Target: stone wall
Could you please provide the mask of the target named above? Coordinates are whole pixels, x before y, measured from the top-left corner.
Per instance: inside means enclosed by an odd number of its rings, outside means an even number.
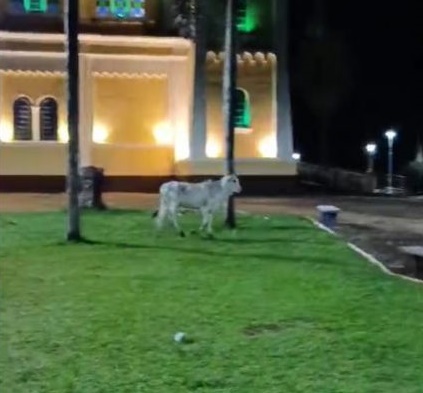
[[[377,179],[375,175],[350,171],[338,168],[329,168],[306,163],[298,163],[298,175],[301,181],[305,181],[314,182],[332,191],[336,191],[360,194],[371,194],[377,189]]]

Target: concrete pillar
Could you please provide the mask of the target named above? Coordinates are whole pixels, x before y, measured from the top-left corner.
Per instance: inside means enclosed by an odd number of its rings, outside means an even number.
[[[288,49],[289,38],[288,35],[289,12],[288,5],[288,0],[274,0],[274,16],[273,20],[274,42],[275,51],[277,59],[276,70],[276,94],[277,110],[276,118],[277,140],[277,157],[282,160],[287,161],[292,161],[293,145],[293,138],[289,76]]]
[[[207,97],[206,99],[207,85],[206,60],[207,54],[207,45],[206,41],[207,23],[206,13],[207,1],[203,0],[197,0],[197,7],[198,15],[196,15],[196,43],[190,55],[194,58],[194,67],[193,74],[194,78],[193,93],[193,118],[190,139],[190,155],[192,160],[202,160],[206,158],[207,119]],[[193,57],[192,52],[195,52]]]
[[[34,141],[39,141],[41,140],[40,129],[40,106],[38,105],[32,105],[31,107],[31,111],[32,131],[32,137]]]
[[[174,131],[175,147],[175,156],[176,160],[182,160],[190,158],[190,104],[189,67],[185,59],[181,59],[173,62],[170,68],[169,73],[168,93],[169,97],[169,115],[171,126]]]

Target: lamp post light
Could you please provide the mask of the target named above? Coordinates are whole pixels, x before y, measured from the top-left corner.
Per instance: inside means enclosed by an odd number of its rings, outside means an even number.
[[[301,159],[301,154],[296,152],[295,151],[292,155],[292,159],[297,162],[299,162]]]
[[[374,158],[377,151],[377,145],[374,143],[369,143],[365,145],[365,150],[367,154],[367,168],[366,172],[369,173],[373,173],[374,169]]]
[[[396,131],[391,129],[385,132],[385,137],[387,138],[388,142],[388,183],[386,191],[389,195],[393,193],[393,147],[394,141],[397,135]]]

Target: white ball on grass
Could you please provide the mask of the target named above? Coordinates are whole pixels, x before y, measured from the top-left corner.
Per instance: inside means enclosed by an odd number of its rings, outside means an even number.
[[[182,332],[177,332],[174,336],[174,341],[180,343],[184,341],[186,337],[186,334]]]

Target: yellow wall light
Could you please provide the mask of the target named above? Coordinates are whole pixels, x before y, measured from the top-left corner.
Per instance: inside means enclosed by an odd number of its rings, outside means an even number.
[[[162,145],[173,145],[174,140],[174,136],[171,128],[168,122],[161,122],[154,127],[153,132],[154,137],[157,144]]]
[[[14,137],[13,132],[13,128],[11,124],[9,123],[1,123],[0,126],[0,141],[3,142],[8,143],[13,141]]]
[[[100,124],[96,124],[93,128],[92,138],[93,142],[98,144],[102,144],[106,143],[109,135],[109,132],[105,126]]]
[[[206,144],[206,154],[208,158],[218,158],[220,154],[221,150],[220,146],[219,145],[216,140],[212,138],[208,138],[208,140]]]
[[[265,158],[276,158],[277,154],[276,138],[273,136],[267,136],[261,140],[260,141],[258,145],[258,150],[261,156]]]
[[[67,127],[65,124],[61,124],[59,127],[58,132],[58,141],[62,143],[68,143],[69,139],[69,135]]]

